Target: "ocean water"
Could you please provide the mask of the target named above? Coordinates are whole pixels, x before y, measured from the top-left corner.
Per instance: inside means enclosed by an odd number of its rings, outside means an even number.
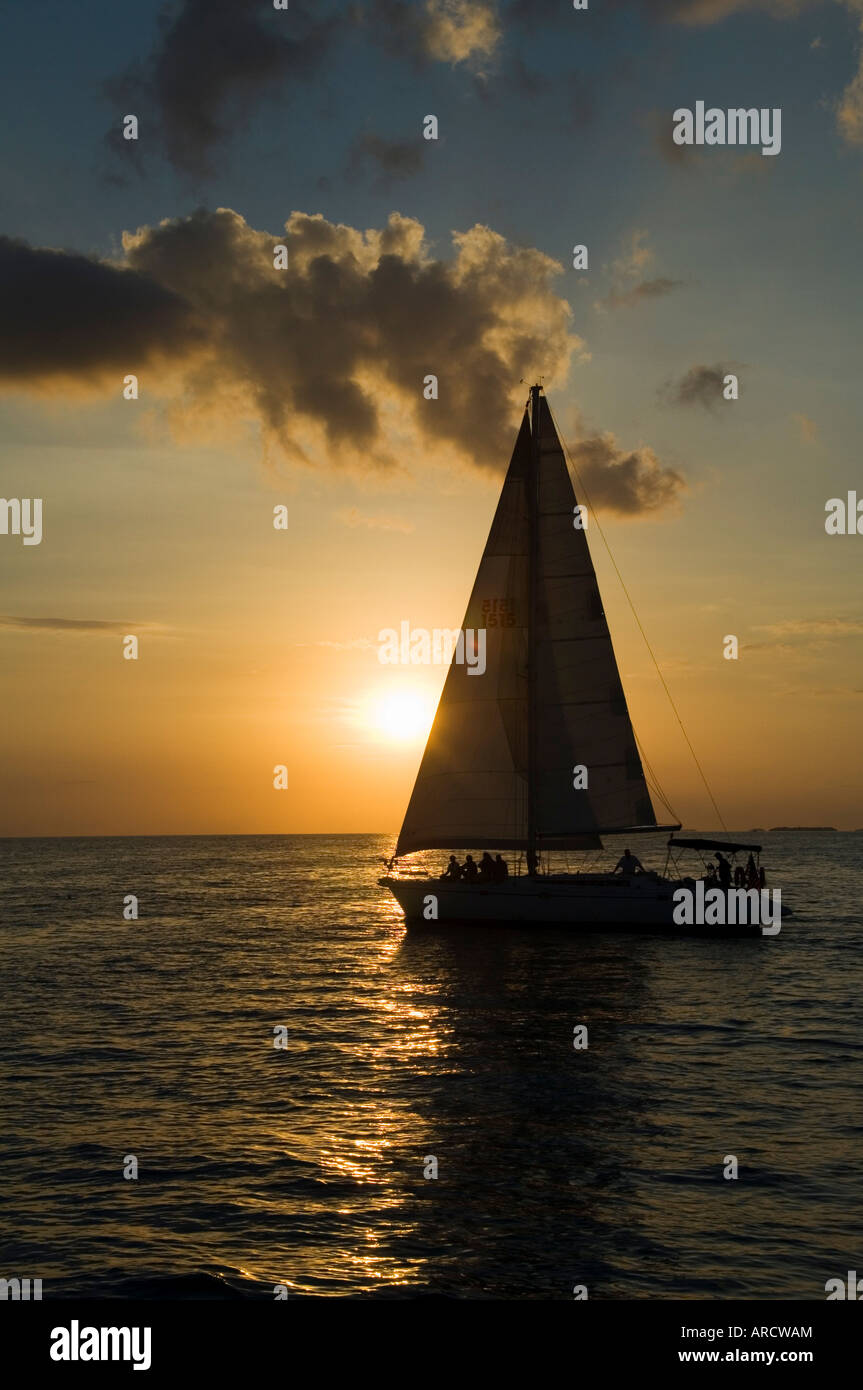
[[[5,1078],[0,1095],[1,1275],[43,1278],[43,1296],[267,1297],[278,1282],[293,1295],[571,1299],[574,1284],[586,1284],[591,1298],[823,1299],[825,1280],[863,1267],[861,1144],[863,1137],[863,834],[763,835],[769,878],[795,913],[775,939],[725,941],[569,934],[551,929],[405,930],[397,906],[376,882],[391,836],[0,840],[0,990]],[[139,920],[123,920],[123,898],[139,896]],[[573,1049],[573,1028],[588,1025],[589,1049]],[[661,868],[660,850],[638,843],[642,859]],[[740,1164],[737,1181],[722,1177],[728,1154]],[[128,1155],[138,1158],[138,1180],[122,1177]],[[277,1027],[288,1028],[287,1049],[273,1047]],[[428,1158],[437,1158],[438,1178],[423,1177]]]

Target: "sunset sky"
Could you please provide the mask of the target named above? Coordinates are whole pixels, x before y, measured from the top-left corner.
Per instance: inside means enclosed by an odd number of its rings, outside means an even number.
[[[860,305],[863,228],[863,1],[594,0],[581,12],[560,0],[365,0],[274,8],[263,2],[0,5],[3,237],[0,241],[0,455],[4,498],[43,498],[42,544],[1,534],[2,835],[391,831],[401,822],[445,669],[380,665],[377,633],[391,627],[455,628],[461,622],[528,389],[539,375],[729,828],[798,824],[862,828],[863,537],[825,534],[825,502],[863,488]],[[718,824],[598,535],[588,533],[636,732],[684,824],[710,830]],[[782,150],[675,147],[671,114],[701,100],[716,107],[782,108]],[[740,400],[722,401],[724,373],[739,374]],[[123,635],[139,636],[139,660],[123,660]],[[725,635],[739,637],[740,660],[722,659]],[[422,398],[427,373],[440,377],[439,400]],[[139,117],[138,141],[121,138],[127,113]],[[573,269],[572,246],[584,243],[590,269]],[[274,765],[288,766],[288,790],[273,790]],[[139,400],[122,398],[126,375],[139,377]],[[289,247],[289,269],[274,269],[273,246]],[[438,116],[439,140],[422,138],[426,115]],[[272,527],[277,504],[289,507],[288,531]]]

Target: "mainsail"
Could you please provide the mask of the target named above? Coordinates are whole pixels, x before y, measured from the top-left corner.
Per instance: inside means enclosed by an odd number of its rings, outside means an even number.
[[[396,856],[430,848],[581,849],[601,847],[600,834],[655,828],[656,820],[642,768],[584,530],[575,525],[576,500],[560,441],[541,388],[533,387],[464,619],[463,630],[486,629],[486,660],[483,674],[454,654],[396,848]],[[576,789],[576,767],[587,769],[587,788]]]

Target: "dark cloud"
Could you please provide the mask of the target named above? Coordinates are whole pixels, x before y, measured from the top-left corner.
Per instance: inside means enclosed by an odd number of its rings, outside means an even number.
[[[634,306],[646,299],[658,298],[668,294],[686,282],[660,277],[643,281],[626,290],[616,290],[597,302],[596,307],[611,309]]]
[[[301,0],[291,0],[290,9],[277,11],[260,0],[184,0],[179,4],[165,6],[160,17],[160,36],[151,55],[105,83],[105,91],[117,108],[116,124],[107,138],[116,151],[136,160],[152,133],[156,133],[172,165],[187,174],[198,175],[210,172],[212,152],[226,141],[264,91],[290,91],[293,84],[315,77],[344,26],[344,17],[325,13]],[[139,142],[124,141],[117,136],[123,114],[137,114],[140,123]]]
[[[356,0],[352,3],[313,4],[311,0],[290,0],[290,9],[277,11],[265,0],[177,0],[164,6],[153,52],[104,84],[116,113],[106,140],[116,165],[107,177],[113,183],[125,181],[119,165],[142,172],[144,155],[157,146],[178,170],[196,177],[211,173],[213,158],[264,95],[290,96],[297,85],[318,76],[338,41],[359,30],[385,51],[422,67],[434,61],[467,66],[479,95],[486,96],[491,72],[495,87],[535,94],[538,75],[527,70],[519,53],[506,58],[503,41],[515,26],[571,28],[584,18],[560,0]],[[611,0],[590,16],[592,30],[619,11],[637,10],[651,20],[703,28],[742,11],[759,10],[779,18],[794,16],[807,0]],[[863,66],[845,91],[836,117],[848,141],[863,143]],[[593,117],[594,97],[591,88],[580,81],[571,101],[570,126],[582,127]],[[137,114],[141,124],[139,141],[124,141],[120,127],[124,114]],[[659,137],[663,155],[681,165],[691,161],[663,136]],[[860,15],[863,0],[844,0],[851,12]]]
[[[108,264],[72,252],[33,248],[23,241],[0,236],[0,300],[4,308],[0,324],[0,382],[32,384],[62,377],[82,382],[101,380],[107,372],[129,373],[161,356],[191,353],[204,335],[189,304],[178,290],[167,288],[141,272]]]
[[[497,467],[508,452],[518,383],[542,362],[550,380],[561,377],[582,341],[570,333],[571,308],[551,287],[562,267],[538,250],[514,246],[480,225],[455,237],[455,256],[446,262],[429,257],[421,224],[394,213],[381,230],[365,232],[296,212],[280,234],[257,231],[228,209],[171,220],[123,237],[128,267],[121,269],[69,253],[34,251],[19,243],[7,243],[12,309],[0,321],[0,373],[23,386],[44,387],[61,374],[74,384],[109,371],[115,382],[159,353],[166,363],[148,374],[148,390],[167,396],[178,425],[192,419],[258,420],[269,445],[278,446],[292,458],[304,458],[309,423],[325,438],[318,455],[333,461],[393,463],[387,444],[387,408],[399,407],[399,430],[412,424],[419,440],[447,447],[481,466]],[[423,399],[423,380],[431,372],[439,379],[439,400]],[[274,269],[274,246],[282,242],[289,248],[289,270]]]
[[[620,448],[611,433],[580,439],[570,452],[585,495],[591,505],[629,517],[656,512],[678,503],[687,486],[682,475],[670,468],[663,466],[652,449],[643,446],[629,452]]]
[[[562,266],[534,248],[513,245],[484,225],[454,236],[453,256],[444,262],[429,255],[422,224],[394,213],[380,230],[364,231],[295,212],[279,235],[253,229],[234,211],[200,212],[125,235],[126,270],[60,252],[28,254],[55,258],[50,293],[43,289],[31,305],[26,372],[21,362],[14,384],[43,387],[61,373],[75,386],[77,371],[86,381],[95,365],[117,379],[140,366],[129,346],[139,342],[143,354],[158,350],[165,361],[147,373],[146,388],[154,399],[162,395],[173,423],[188,430],[201,421],[211,429],[254,421],[261,425],[266,449],[280,449],[286,457],[336,467],[409,466],[414,472],[435,456],[500,472],[509,455],[524,391],[520,381],[542,370],[552,390],[584,343],[571,330],[571,308],[553,289]],[[610,436],[596,436],[576,446],[587,483],[597,502],[629,515],[656,510],[673,500],[683,485],[679,475],[661,466],[649,448],[624,453]],[[144,326],[138,329],[125,302],[125,323],[112,325],[99,280],[112,304],[127,283],[135,286]],[[16,351],[21,314],[0,322],[0,361],[11,361]],[[424,379],[432,373],[438,378],[438,399],[424,399]],[[288,247],[288,269],[274,269],[274,245]],[[91,356],[75,357],[70,325]],[[59,323],[66,336],[62,352],[51,337]],[[81,268],[98,290],[81,293]],[[153,314],[153,303],[168,306],[163,318]]]
[[[151,54],[105,82],[104,89],[117,112],[105,140],[112,154],[141,173],[143,155],[156,142],[177,170],[196,178],[213,172],[213,158],[265,95],[291,96],[297,85],[317,77],[340,39],[360,29],[370,40],[396,56],[424,65],[433,61],[479,66],[496,51],[499,35],[496,0],[369,0],[349,5],[315,5],[309,0],[291,0],[290,9],[277,11],[265,0],[181,0],[162,9],[159,37]],[[122,136],[122,116],[135,113],[139,120],[139,140],[127,142]],[[116,182],[121,177],[113,170],[108,178]]]
[[[292,450],[294,416],[303,414],[324,429],[331,454],[351,448],[379,461],[384,448],[383,409],[387,401],[401,400],[426,440],[457,447],[479,464],[497,467],[510,439],[512,388],[537,360],[549,361],[559,373],[578,341],[568,334],[570,309],[549,287],[560,267],[537,250],[513,247],[481,226],[456,238],[456,257],[448,263],[428,258],[421,225],[394,214],[380,232],[366,234],[315,216],[293,213],[282,236],[290,254],[290,271],[273,271],[272,246],[279,239],[251,229],[240,216],[225,209],[144,229],[126,242],[130,264],[170,288],[183,288],[191,301],[209,315],[217,351],[213,371],[235,391],[245,387],[271,438]],[[421,386],[427,373],[438,375],[440,400],[424,401]]]
[[[347,170],[348,175],[358,175],[370,167],[375,168],[377,176],[374,181],[375,190],[386,191],[396,182],[416,175],[422,169],[425,153],[425,143],[419,136],[412,140],[388,140],[375,133],[367,133],[357,140],[351,150]]]
[[[657,395],[664,404],[689,406],[700,405],[711,411],[723,404],[724,377],[732,372],[739,375],[739,364],[733,364],[693,365],[679,380],[666,382]]]

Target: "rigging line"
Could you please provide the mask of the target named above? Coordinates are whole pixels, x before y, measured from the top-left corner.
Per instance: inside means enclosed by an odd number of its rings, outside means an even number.
[[[680,821],[680,817],[674,808],[663,787],[655,770],[651,764],[646,752],[633,726],[633,733],[638,751],[650,777],[654,780],[656,790],[660,798],[669,812],[676,820]]]
[[[665,793],[655,771],[651,765],[634,730],[633,732],[642,761],[647,769],[648,777],[648,783],[670,814],[676,821],[680,822],[680,817]]]
[[[594,515],[596,526],[649,653],[697,769],[722,828],[728,834],[728,830],[696,753],[644,629],[599,521],[597,512],[591,503],[551,407],[546,396],[546,404],[561,443],[577,481],[580,491]]]

